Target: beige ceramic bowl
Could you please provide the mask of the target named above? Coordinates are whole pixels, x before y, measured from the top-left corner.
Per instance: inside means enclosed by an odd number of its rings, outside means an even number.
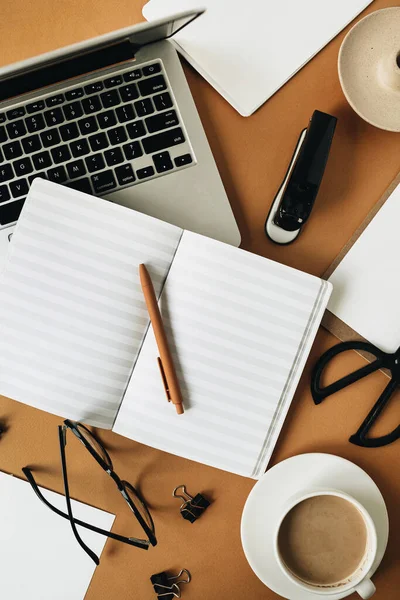
[[[338,59],[338,65],[339,77],[343,91],[350,105],[365,121],[379,128],[395,132],[400,132],[400,7],[392,7],[371,13],[357,23],[346,36],[341,46]]]

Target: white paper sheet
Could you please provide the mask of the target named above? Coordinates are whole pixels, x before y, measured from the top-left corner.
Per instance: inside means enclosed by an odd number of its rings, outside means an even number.
[[[371,0],[249,0],[151,0],[143,7],[143,15],[150,21],[191,9],[206,7],[206,13],[172,37],[178,48],[186,58],[243,116],[248,116],[280,88],[286,81],[318,52],[369,4]]]
[[[161,309],[173,353],[184,398],[185,414],[177,417],[173,406],[167,403],[156,361],[158,353],[151,326],[145,339],[113,430],[148,445],[226,470],[248,476],[258,477],[265,470],[309,352],[330,293],[331,286],[317,278],[266,259],[189,232],[184,231],[161,297]]]
[[[111,428],[145,332],[148,326],[148,317],[138,276],[138,264],[151,259],[151,274],[158,294],[163,284],[182,232],[179,228],[123,207],[37,178],[32,186],[11,242],[8,261],[0,278],[0,394],[50,412],[105,428]]]
[[[395,352],[400,345],[400,327],[399,306],[400,298],[399,253],[400,193],[400,186],[397,187],[348,252],[330,277],[334,290],[328,306],[329,310],[367,340],[388,352]]]
[[[5,600],[83,600],[95,570],[95,564],[79,546],[73,534],[69,521],[55,514],[37,498],[29,483],[0,472],[0,553],[1,575],[0,583],[1,597]],[[115,516],[108,513],[73,500],[72,507],[75,517],[110,532]],[[107,537],[78,527],[82,538],[97,555],[101,556]],[[42,490],[46,498],[58,508],[66,512],[65,497],[53,492]]]

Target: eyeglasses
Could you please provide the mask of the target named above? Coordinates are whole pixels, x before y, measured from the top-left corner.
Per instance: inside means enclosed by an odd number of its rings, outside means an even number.
[[[351,341],[338,344],[327,351],[320,357],[315,366],[311,378],[311,390],[313,398],[315,404],[319,404],[326,398],[380,369],[387,369],[390,373],[391,379],[355,434],[351,435],[349,441],[354,444],[365,447],[381,447],[391,443],[400,438],[400,425],[388,434],[378,437],[369,437],[368,433],[377,420],[392,396],[400,384],[400,347],[395,353],[391,354],[384,352],[372,344],[361,341]],[[375,359],[370,363],[323,388],[321,386],[321,378],[326,367],[335,357],[349,350],[361,350]]]
[[[80,423],[65,420],[63,426],[59,426],[59,439],[64,489],[68,515],[52,505],[42,494],[33,476],[30,468],[26,467],[22,470],[39,499],[49,508],[58,515],[69,520],[76,539],[85,552],[92,558],[97,566],[100,562],[98,557],[82,540],[77,530],[77,525],[124,543],[147,550],[150,545],[155,546],[157,542],[153,520],[146,504],[136,489],[129,483],[120,479],[113,469],[111,458],[102,444],[89,429]],[[136,518],[146,535],[148,539],[140,539],[133,537],[127,537],[107,531],[75,518],[72,512],[66,461],[66,435],[68,430],[72,431],[106,473],[114,480],[121,494]]]

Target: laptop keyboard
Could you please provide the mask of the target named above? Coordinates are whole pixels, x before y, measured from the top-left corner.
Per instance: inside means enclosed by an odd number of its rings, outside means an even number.
[[[0,113],[0,226],[15,222],[18,218],[30,185],[36,176],[92,194],[100,196],[185,167],[195,162],[160,60],[134,69],[130,68],[108,77],[99,78],[43,98]]]

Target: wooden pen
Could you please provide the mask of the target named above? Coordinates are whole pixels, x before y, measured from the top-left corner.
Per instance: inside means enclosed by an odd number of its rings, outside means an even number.
[[[159,308],[151,279],[145,264],[139,264],[139,271],[140,281],[151,323],[153,327],[154,334],[160,355],[158,362],[164,386],[168,400],[172,402],[175,406],[177,414],[183,414],[183,400],[176,372]]]

